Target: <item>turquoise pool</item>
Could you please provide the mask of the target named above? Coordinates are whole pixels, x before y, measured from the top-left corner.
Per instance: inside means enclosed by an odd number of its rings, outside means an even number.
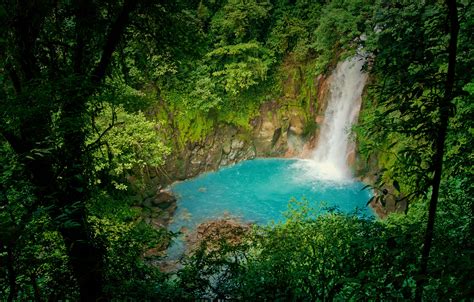
[[[366,204],[370,196],[369,190],[360,190],[365,186],[361,182],[350,180],[339,180],[335,181],[319,179],[317,171],[311,171],[310,161],[291,159],[256,159],[242,162],[232,166],[223,168],[218,171],[205,173],[195,178],[173,184],[171,189],[178,199],[178,207],[173,220],[169,227],[173,231],[178,231],[183,227],[191,230],[204,221],[221,218],[226,215],[238,218],[242,221],[263,224],[284,219],[283,212],[287,210],[289,199],[294,198],[299,200],[306,199],[311,203],[323,202],[329,208],[336,208],[345,212],[351,212],[358,208],[362,214],[372,215]]]

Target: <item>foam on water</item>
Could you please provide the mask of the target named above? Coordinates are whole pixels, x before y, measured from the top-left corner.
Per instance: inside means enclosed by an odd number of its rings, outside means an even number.
[[[344,181],[352,177],[348,164],[348,157],[350,153],[354,152],[355,147],[354,142],[350,140],[350,129],[356,120],[360,109],[362,92],[368,76],[361,70],[365,60],[361,54],[356,56],[338,64],[330,78],[329,97],[327,101],[327,105],[318,143],[316,148],[313,153],[312,162],[306,162],[309,167],[305,170],[314,172],[313,178],[321,178],[329,180]]]
[[[343,183],[314,178],[308,178],[303,175],[300,167],[303,161],[299,160],[277,159],[256,159],[239,163],[233,166],[224,168],[214,172],[205,173],[195,178],[173,184],[170,188],[178,198],[177,209],[169,228],[172,231],[177,232],[185,228],[189,230],[195,229],[200,223],[230,215],[246,222],[261,224],[266,224],[272,221],[282,221],[289,202],[293,197],[298,200],[307,199],[313,206],[323,202],[328,207],[335,207],[344,212],[353,212],[357,207],[361,214],[372,215],[370,209],[365,206],[371,192],[360,190],[364,186],[361,182],[347,180]],[[168,254],[178,256],[183,250],[182,241],[171,248]]]
[[[168,229],[176,232],[185,228],[189,230],[195,229],[201,222],[221,218],[228,215],[238,218],[245,222],[251,222],[259,224],[283,220],[290,199],[294,198],[298,200],[306,199],[311,202],[324,202],[327,207],[340,209],[345,212],[351,212],[358,208],[363,213],[371,215],[371,210],[366,207],[370,192],[360,190],[365,185],[352,179],[348,163],[348,155],[354,151],[354,144],[349,138],[349,131],[359,112],[361,95],[367,76],[361,71],[364,61],[360,55],[339,63],[330,79],[330,90],[327,108],[318,143],[311,159],[307,160],[263,159],[245,161],[231,167],[223,168],[216,172],[205,173],[193,179],[173,184],[170,189],[178,196],[177,210]],[[178,241],[167,253],[175,258],[184,251],[183,241]]]

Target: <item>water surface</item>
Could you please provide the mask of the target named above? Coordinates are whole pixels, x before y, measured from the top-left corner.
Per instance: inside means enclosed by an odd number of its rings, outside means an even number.
[[[308,168],[313,167],[306,161],[290,159],[256,159],[242,162],[230,167],[226,167],[214,172],[205,173],[195,178],[173,184],[171,189],[178,199],[178,207],[170,227],[171,231],[179,231],[183,226],[191,230],[204,221],[221,218],[226,215],[240,218],[242,221],[260,224],[265,224],[271,221],[280,221],[284,219],[283,212],[287,210],[289,200],[294,198],[298,200],[307,199],[310,203],[323,202],[329,207],[335,207],[345,212],[352,212],[357,208],[369,215],[371,210],[367,208],[366,204],[370,194],[367,190],[361,191],[364,184],[353,180],[335,181],[318,179],[316,170],[313,177],[308,174]]]
[[[231,167],[223,168],[218,171],[203,174],[193,179],[174,184],[171,189],[178,198],[178,207],[169,229],[176,232],[185,228],[191,230],[204,221],[218,219],[228,215],[239,218],[241,221],[262,224],[285,219],[283,213],[287,210],[289,201],[293,198],[300,200],[305,199],[314,203],[324,202],[327,207],[335,207],[344,212],[354,212],[357,208],[370,215],[370,211],[366,206],[370,192],[361,190],[364,185],[352,179],[347,157],[355,151],[353,140],[349,139],[349,130],[356,120],[360,107],[360,100],[367,76],[362,70],[365,58],[356,56],[338,64],[330,79],[328,105],[325,112],[325,118],[321,128],[319,141],[311,159],[307,160],[269,159],[260,159],[245,161]],[[168,254],[177,254],[177,250],[183,249],[182,242],[174,246]]]

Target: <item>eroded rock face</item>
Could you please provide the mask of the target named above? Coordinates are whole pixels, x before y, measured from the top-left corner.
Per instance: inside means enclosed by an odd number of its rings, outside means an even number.
[[[225,123],[219,126],[203,140],[198,142],[188,143],[183,150],[167,159],[167,163],[160,173],[154,173],[151,178],[157,177],[162,184],[168,184],[176,180],[181,180],[193,177],[205,171],[216,170],[220,167],[234,164],[240,161],[260,157],[297,157],[301,155],[307,143],[311,141],[311,136],[304,133],[308,117],[302,108],[288,106],[288,104],[275,101],[271,101],[262,105],[259,113],[250,123],[247,129],[239,128]]]

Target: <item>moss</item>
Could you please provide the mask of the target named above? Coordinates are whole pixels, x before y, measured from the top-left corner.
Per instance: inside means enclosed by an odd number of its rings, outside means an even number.
[[[313,119],[308,119],[304,125],[303,134],[304,137],[308,137],[314,134],[316,130],[317,130],[319,126],[318,125]]]
[[[188,112],[180,114],[176,120],[175,123],[178,128],[179,138],[180,143],[184,146],[188,142],[196,142],[201,141],[214,130],[214,120],[210,118],[205,114],[197,112],[188,111]]]
[[[218,127],[223,124],[232,125],[249,134],[242,138],[247,141],[253,128],[250,121],[260,115],[260,108],[263,103],[276,100],[278,104],[266,113],[271,121],[275,115],[284,130],[288,128],[290,115],[296,114],[302,118],[305,125],[304,134],[309,135],[315,132],[316,125],[312,116],[316,110],[315,98],[318,90],[314,83],[318,64],[316,59],[303,62],[295,60],[290,54],[284,61],[281,66],[269,75],[268,79],[250,88],[237,96],[225,96],[221,106],[205,112],[195,108],[187,93],[176,91],[162,91],[161,99],[154,110],[157,119],[167,121],[163,128],[167,138],[178,149],[183,149],[188,143],[201,142]],[[171,116],[173,121],[169,122]]]
[[[243,132],[239,132],[237,135],[237,139],[238,139],[246,143],[251,143],[252,141],[252,133],[250,131],[247,131]]]

